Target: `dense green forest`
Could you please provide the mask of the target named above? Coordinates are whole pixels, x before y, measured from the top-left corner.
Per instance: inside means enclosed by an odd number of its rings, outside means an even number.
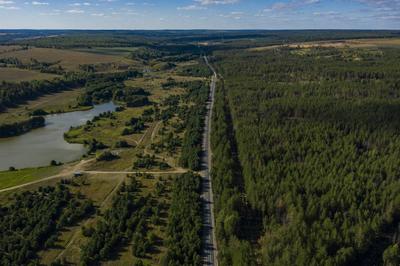
[[[78,104],[84,106],[91,106],[94,104],[109,101],[113,99],[126,102],[128,106],[133,105],[141,106],[148,103],[147,94],[143,89],[131,88],[124,86],[124,80],[141,76],[141,73],[132,70],[123,72],[100,74],[88,74],[88,78],[86,80],[84,93],[78,98]]]
[[[226,95],[222,79],[216,89],[211,131],[212,165],[211,173],[213,185],[213,190],[215,206],[214,206],[217,242],[218,242],[219,261],[221,265],[231,265],[235,266],[246,265],[255,265],[255,259],[252,253],[250,244],[244,235],[251,233],[249,229],[254,224],[245,224],[250,220],[254,218],[247,211],[249,207],[242,197],[243,189],[243,183],[240,163],[237,158],[236,143],[234,137],[229,107],[227,106]]]
[[[185,98],[186,101],[192,104],[186,113],[184,122],[186,130],[182,143],[182,151],[180,159],[180,164],[184,167],[193,170],[199,170],[201,165],[201,155],[202,149],[201,145],[202,141],[202,136],[204,129],[204,117],[206,113],[206,104],[208,97],[209,87],[206,82],[198,81],[185,84],[187,91]]]
[[[172,202],[169,210],[167,230],[168,237],[167,242],[168,251],[165,258],[163,260],[162,265],[170,266],[175,265],[190,265],[194,266],[201,265],[201,260],[200,256],[201,248],[201,230],[202,226],[201,215],[200,192],[201,186],[201,179],[199,175],[192,173],[187,173],[176,177],[172,190]]]
[[[14,195],[12,204],[8,206],[0,206],[0,265],[38,265],[37,256],[36,252],[42,249],[53,247],[57,239],[58,234],[64,227],[73,225],[87,215],[93,212],[94,208],[92,202],[88,200],[82,199],[77,195],[72,194],[69,190],[67,186],[60,184],[56,187],[43,187],[36,191],[29,191]]]
[[[243,184],[234,182],[234,173],[217,171],[224,163],[228,169],[235,157],[228,147],[219,147],[217,131],[214,137],[217,155],[221,153],[218,149],[225,149],[225,162],[216,161],[215,172],[216,189],[227,193],[226,198],[235,198],[236,192],[243,190],[244,201],[259,213],[263,228],[259,234],[258,244],[252,243],[255,250],[260,245],[260,261],[264,265],[384,265],[399,265],[398,231],[400,218],[400,185],[398,178],[400,171],[400,138],[399,134],[400,94],[400,54],[397,49],[341,49],[327,48],[295,49],[283,48],[262,52],[231,52],[217,53],[215,59],[219,72],[224,78],[228,101],[224,109],[231,112],[243,180]],[[246,234],[229,228],[229,220],[225,218],[223,240]],[[229,211],[234,218],[237,212],[232,206],[231,200],[221,200],[217,198],[217,208]],[[218,116],[222,116],[223,108],[219,107]],[[238,231],[245,231],[246,227],[240,227]],[[217,219],[223,219],[219,213]],[[223,132],[224,128],[216,129]]]

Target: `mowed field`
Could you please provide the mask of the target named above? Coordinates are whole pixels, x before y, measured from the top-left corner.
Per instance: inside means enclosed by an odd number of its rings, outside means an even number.
[[[12,68],[0,67],[0,81],[13,82],[29,81],[36,80],[51,80],[59,76],[56,75],[38,72],[39,71],[33,71],[24,69]]]
[[[79,69],[79,65],[92,64],[114,63],[117,64],[128,64],[134,61],[127,59],[120,56],[109,55],[96,53],[82,52],[70,50],[66,50],[49,48],[30,48],[30,49],[7,52],[0,54],[0,58],[5,58],[14,57],[19,59],[24,63],[28,63],[31,59],[35,59],[41,62],[47,62],[56,63],[67,70],[73,71]]]
[[[262,51],[284,47],[293,48],[301,48],[299,49],[310,48],[323,47],[327,48],[331,47],[336,48],[363,48],[386,47],[400,47],[400,38],[388,38],[386,39],[368,39],[346,40],[325,41],[309,42],[296,43],[285,45],[276,45],[260,47],[252,48],[248,49],[254,51]]]
[[[10,187],[17,186],[21,184],[31,182],[36,180],[45,178],[56,174],[60,172],[62,168],[61,166],[47,166],[49,167],[29,168],[12,171],[4,171],[0,172],[0,189],[4,189]]]

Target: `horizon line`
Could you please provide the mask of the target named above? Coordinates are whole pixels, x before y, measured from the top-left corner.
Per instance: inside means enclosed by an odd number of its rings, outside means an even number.
[[[146,29],[125,29],[121,28],[109,29],[77,28],[0,28],[0,31],[17,30],[28,30],[37,31],[41,30],[68,31],[124,31],[331,31],[335,30],[340,31],[400,31],[400,29],[392,29],[384,28],[372,29],[350,28],[309,28],[295,29],[291,28],[273,29],[258,29],[254,28],[240,29],[228,29],[196,28],[189,29],[173,28]]]

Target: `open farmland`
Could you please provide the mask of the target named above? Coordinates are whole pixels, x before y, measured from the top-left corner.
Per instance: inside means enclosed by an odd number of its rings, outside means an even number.
[[[319,48],[317,47],[324,48],[365,48],[388,47],[400,47],[400,38],[381,38],[379,39],[370,39],[348,40],[322,41],[303,42],[299,43],[294,43],[286,45],[274,45],[261,47],[251,48],[248,50],[253,51],[262,51],[279,48],[285,47],[292,48],[299,48],[303,49],[308,48]]]
[[[7,58],[14,57],[19,59],[24,63],[29,63],[32,59],[36,59],[37,61],[44,62],[56,63],[67,70],[74,71],[79,70],[79,65],[96,64],[100,64],[111,63],[125,65],[133,62],[132,61],[118,56],[94,53],[82,52],[67,50],[48,48],[30,48],[28,49],[9,52],[0,54],[0,58]]]
[[[88,48],[72,49],[75,51],[87,53],[91,53],[101,55],[121,56],[126,57],[127,55],[128,57],[130,53],[138,49],[136,48],[138,47],[94,47],[92,48]]]
[[[0,80],[10,82],[32,81],[33,80],[51,80],[58,76],[57,75],[44,73],[41,73],[37,71],[26,70],[24,69],[12,68],[0,67]]]
[[[2,53],[11,52],[17,50],[22,49],[22,47],[17,45],[0,45],[0,54]]]

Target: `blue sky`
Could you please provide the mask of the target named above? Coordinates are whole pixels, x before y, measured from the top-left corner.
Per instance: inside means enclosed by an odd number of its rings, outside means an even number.
[[[133,0],[70,0],[66,1],[56,0],[38,0],[34,1],[20,0],[0,0],[0,29],[10,28],[81,29],[327,29],[400,29],[400,0],[256,0],[149,0],[145,1]]]

